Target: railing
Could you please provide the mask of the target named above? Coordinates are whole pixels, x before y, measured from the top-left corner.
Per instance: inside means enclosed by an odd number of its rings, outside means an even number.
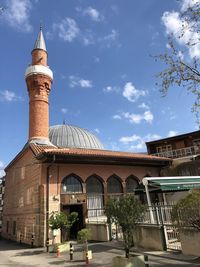
[[[192,147],[188,147],[180,149],[179,149],[168,151],[157,153],[151,154],[153,155],[161,157],[174,158],[178,158],[190,156],[200,154],[200,147],[194,146],[190,146]]]
[[[167,205],[160,204],[156,204],[156,205],[149,206],[147,209],[143,220],[138,223],[153,224],[161,225],[166,224],[164,225],[170,224],[172,223],[171,214],[173,206],[173,204]]]

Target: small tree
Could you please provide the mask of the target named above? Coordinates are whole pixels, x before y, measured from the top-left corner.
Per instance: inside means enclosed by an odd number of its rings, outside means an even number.
[[[108,222],[117,224],[121,227],[123,235],[124,240],[124,244],[125,254],[126,258],[129,258],[129,253],[130,249],[133,244],[133,234],[135,230],[137,223],[143,218],[146,207],[137,199],[136,199],[134,195],[127,195],[118,199],[109,199],[108,203],[106,205],[105,212],[108,219]]]
[[[88,249],[88,241],[91,237],[91,230],[86,228],[81,229],[78,233],[77,238],[78,243],[85,243],[85,250],[87,253]]]
[[[187,226],[192,227],[200,231],[200,192],[195,192],[195,191],[191,193],[184,198],[178,201],[178,203],[173,207],[172,212],[172,220],[176,226],[181,227]]]
[[[52,212],[52,213],[49,219],[49,225],[52,230],[59,229],[65,229],[69,230],[72,226],[78,219],[78,214],[77,212],[73,212],[68,215],[67,215],[63,212]]]

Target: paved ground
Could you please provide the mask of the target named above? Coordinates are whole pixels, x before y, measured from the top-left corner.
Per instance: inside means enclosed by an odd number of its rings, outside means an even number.
[[[85,262],[82,261],[82,256],[81,247],[77,245],[75,246],[74,257],[73,263],[69,261],[69,253],[61,253],[60,259],[55,256],[57,255],[46,253],[43,248],[36,248],[32,249],[22,245],[14,243],[10,241],[0,240],[0,267],[41,267],[51,267],[55,266],[64,267],[77,267],[86,266]],[[193,257],[185,256],[179,253],[164,252],[141,251],[141,252],[149,255],[149,267],[173,267],[177,266],[182,267],[195,267],[200,266],[200,259]],[[93,260],[91,261],[89,266],[94,267],[98,267],[102,266],[107,267],[111,267],[111,262],[113,257],[119,255],[124,255],[122,248],[120,243],[114,242],[107,242],[105,243],[93,243],[89,245],[93,252]]]

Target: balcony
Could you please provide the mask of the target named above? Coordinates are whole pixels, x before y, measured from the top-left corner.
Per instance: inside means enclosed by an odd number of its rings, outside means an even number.
[[[161,157],[171,158],[176,159],[174,158],[179,158],[188,157],[200,154],[200,147],[196,146],[190,146],[192,147],[181,148],[183,149],[170,150],[158,153],[152,154],[153,155]]]

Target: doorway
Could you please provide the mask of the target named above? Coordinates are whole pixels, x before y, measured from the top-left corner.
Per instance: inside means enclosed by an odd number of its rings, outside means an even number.
[[[82,229],[84,225],[83,220],[83,205],[81,204],[73,204],[71,205],[65,205],[62,207],[62,211],[68,215],[73,212],[77,212],[78,214],[78,219],[72,226],[69,231],[65,230],[62,230],[62,234],[61,232],[62,238],[62,242],[63,242],[67,241],[68,237],[70,239],[77,239],[77,235],[78,231]]]

